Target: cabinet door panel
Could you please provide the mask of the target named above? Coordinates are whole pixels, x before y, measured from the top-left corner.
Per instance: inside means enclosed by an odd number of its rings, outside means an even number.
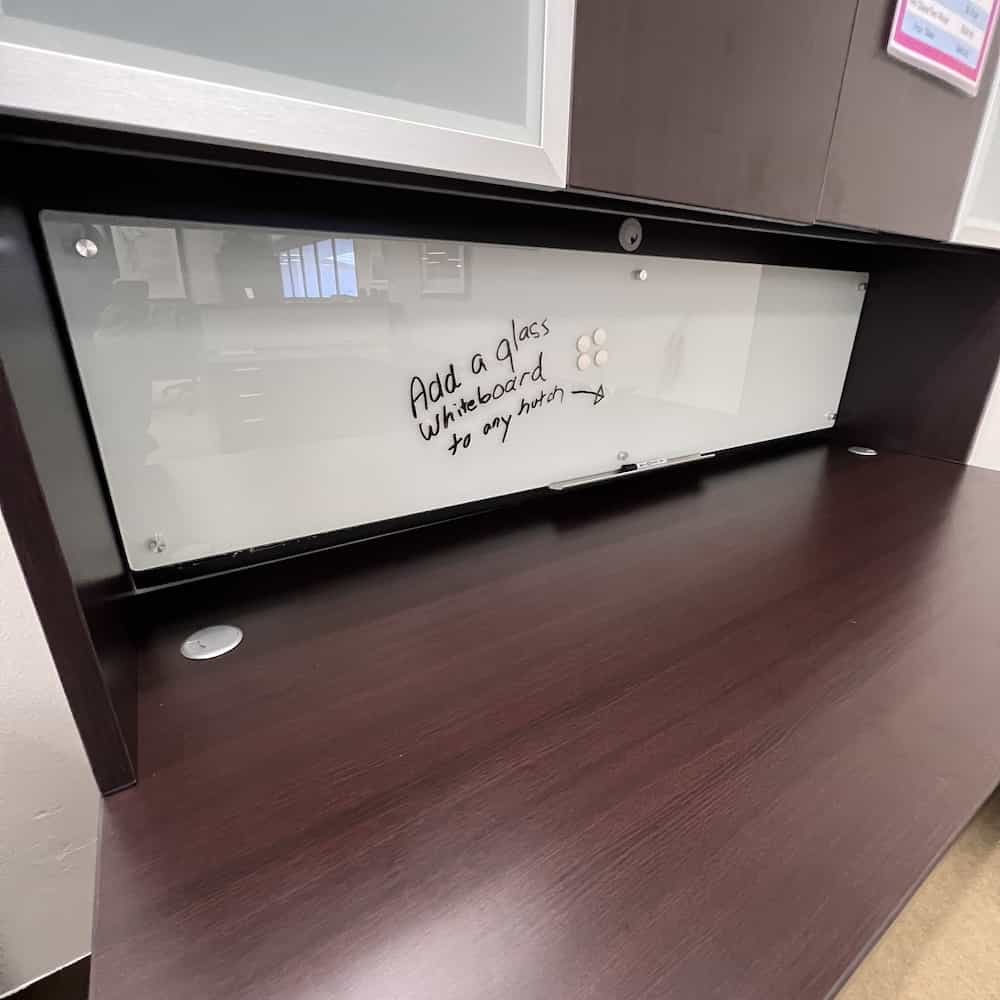
[[[815,217],[855,8],[855,0],[837,0],[804,6],[800,0],[760,0],[751,4],[674,4],[651,0],[578,0],[569,183],[576,187],[748,214],[811,222]]]
[[[259,148],[550,187],[565,186],[573,14],[573,0],[442,0],[420,5],[403,0],[286,0],[281,4],[247,4],[239,0],[175,0],[167,5],[146,0],[0,0],[0,109],[42,117]]]
[[[952,238],[953,242],[996,248],[1000,248],[1000,78],[994,75],[991,91],[976,147],[970,166]]]
[[[860,0],[835,126],[819,215],[821,221],[943,240],[950,236],[990,88],[997,53],[989,54],[990,69],[975,99],[921,71],[889,57],[885,51],[896,0]]]

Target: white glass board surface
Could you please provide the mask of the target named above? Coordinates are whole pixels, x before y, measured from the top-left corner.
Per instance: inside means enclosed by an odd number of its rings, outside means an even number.
[[[862,273],[495,245],[362,237],[344,233],[269,230],[44,213],[43,226],[73,347],[130,565],[143,570],[490,498],[617,468],[625,451],[630,462],[707,452],[832,426],[864,297]],[[75,247],[81,236],[97,245],[97,255],[81,256]]]

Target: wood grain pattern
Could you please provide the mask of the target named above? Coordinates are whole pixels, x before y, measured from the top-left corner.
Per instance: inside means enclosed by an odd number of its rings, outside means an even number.
[[[797,0],[758,0],[752,5],[670,4],[654,0],[577,0],[569,182],[574,187],[747,214],[809,222],[815,219],[857,0],[838,0],[812,5],[806,19]]]
[[[47,506],[6,377],[4,365],[0,363],[0,507],[72,713],[100,789],[111,791],[134,783],[134,775],[110,693],[106,685],[90,633]]]
[[[7,250],[0,255],[0,290],[5,306],[0,345],[42,487],[115,704],[126,752],[134,759],[134,665],[128,633],[122,629],[128,582],[76,395],[25,221],[42,206],[282,227],[319,227],[420,238],[469,239],[606,251],[616,249],[619,214],[641,206],[565,192],[530,194],[497,188],[465,187],[462,198],[444,191],[416,191],[397,176],[392,187],[373,187],[384,175],[363,174],[364,183],[349,183],[305,172],[294,158],[268,158],[231,166],[194,162],[198,154],[190,145],[144,138],[137,149],[118,135],[134,156],[79,148],[86,143],[112,143],[93,130],[24,121],[48,132],[0,144],[7,180],[23,201],[3,208],[0,217]],[[689,221],[645,218],[643,253],[781,264],[887,271],[887,282],[874,281],[860,337],[877,363],[863,365],[857,354],[848,385],[851,414],[870,441],[883,428],[897,447],[950,457],[962,456],[988,389],[993,331],[988,264],[982,263],[984,280],[960,306],[960,326],[953,326],[952,291],[966,296],[970,263],[989,255],[906,249],[878,237],[760,223],[743,230],[717,215],[712,225],[692,223],[692,213],[673,213]],[[912,280],[921,305],[901,324],[891,299],[907,295],[906,280]],[[925,446],[927,435],[944,435],[947,448]],[[890,292],[883,309],[872,305],[884,286]],[[217,158],[238,158],[238,151],[214,151]],[[896,433],[908,424],[922,433]],[[0,118],[0,126],[10,131],[12,120]],[[904,274],[919,257],[919,270]]]
[[[965,463],[1000,359],[1000,257],[899,253],[872,273],[839,410],[836,430],[845,441]]]
[[[996,68],[997,52],[993,47],[978,95],[974,99],[921,71],[888,56],[886,51],[896,0],[859,0],[854,29],[829,152],[829,161],[818,216],[819,220],[941,240],[949,240]]]
[[[1000,537],[995,529],[1000,475],[901,455],[868,460],[815,448],[760,462],[563,498],[561,503],[434,528],[328,556],[156,594],[140,682],[140,784],[105,802],[92,977],[93,1000],[177,998],[540,998],[821,998],[833,989],[1000,777],[998,696]],[[185,662],[175,650],[187,629],[225,619],[245,628],[244,645],[215,662]]]
[[[136,735],[135,647],[126,631],[123,606],[132,587],[119,549],[113,520],[70,365],[67,360],[23,209],[15,204],[0,204],[0,298],[4,310],[0,333],[0,356],[6,369],[10,390],[44,502],[37,519],[31,510],[9,527],[13,535],[27,534],[21,545],[31,545],[38,518],[54,529],[62,568],[45,572],[54,578],[67,571],[84,617],[85,637],[74,647],[70,662],[56,664],[68,693],[92,692],[99,702],[110,694],[114,718],[110,732],[91,738],[89,729],[83,730],[85,747],[100,787],[106,793],[133,782]],[[67,675],[87,668],[99,671],[95,681],[68,682]],[[104,713],[103,705],[71,705],[76,716]],[[85,668],[81,659],[86,648],[99,658]],[[8,175],[14,188],[21,184],[16,168]],[[110,261],[100,266],[105,270],[116,266]],[[71,252],[72,242],[62,252]]]

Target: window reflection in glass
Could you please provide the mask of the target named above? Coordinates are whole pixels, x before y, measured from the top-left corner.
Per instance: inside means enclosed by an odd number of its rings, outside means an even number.
[[[328,238],[277,252],[277,262],[284,298],[290,300],[309,300],[342,297],[358,298],[357,266],[354,239]]]

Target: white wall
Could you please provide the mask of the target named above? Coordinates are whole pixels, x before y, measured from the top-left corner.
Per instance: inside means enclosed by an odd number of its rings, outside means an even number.
[[[0,996],[90,952],[99,796],[4,521],[0,515]]]
[[[1000,470],[1000,377],[996,377],[991,391],[988,397],[969,456],[968,464],[996,470]]]

